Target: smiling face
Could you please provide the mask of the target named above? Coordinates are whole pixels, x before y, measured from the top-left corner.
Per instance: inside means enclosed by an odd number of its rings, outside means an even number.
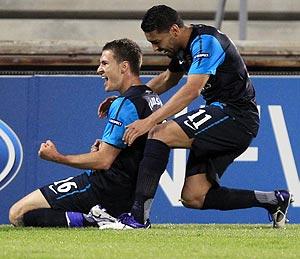
[[[167,56],[171,58],[175,56],[179,48],[179,44],[177,42],[177,34],[174,34],[171,30],[168,32],[158,32],[157,30],[150,32],[145,32],[145,36],[147,40],[151,43],[154,51],[164,52]]]
[[[110,50],[104,50],[100,58],[100,64],[97,70],[97,72],[105,81],[104,83],[105,91],[109,92],[112,91],[119,91],[122,86],[122,78],[123,80],[122,71],[122,62],[120,63],[119,64],[115,58],[114,53]]]

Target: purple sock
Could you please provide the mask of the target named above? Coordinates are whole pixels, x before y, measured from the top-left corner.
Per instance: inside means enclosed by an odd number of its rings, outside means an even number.
[[[68,226],[72,228],[75,227],[83,227],[84,225],[84,219],[82,213],[78,212],[66,212],[67,222],[68,220]]]

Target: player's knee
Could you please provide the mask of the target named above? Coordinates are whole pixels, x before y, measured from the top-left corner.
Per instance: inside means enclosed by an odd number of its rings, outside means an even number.
[[[147,138],[154,139],[164,142],[166,145],[170,146],[170,140],[171,134],[167,132],[166,128],[164,124],[159,124],[161,125],[157,125],[150,130]]]
[[[202,209],[204,202],[205,198],[205,194],[196,194],[198,195],[182,192],[181,197],[181,201],[184,207],[188,208],[201,209]]]
[[[161,125],[157,125],[153,127],[149,132],[148,137],[151,138],[156,138],[160,136],[162,131],[162,129]]]
[[[10,223],[14,225],[15,226],[20,226],[24,225],[22,223],[23,212],[22,214],[22,209],[17,203],[15,204],[10,208],[9,213],[9,219]]]

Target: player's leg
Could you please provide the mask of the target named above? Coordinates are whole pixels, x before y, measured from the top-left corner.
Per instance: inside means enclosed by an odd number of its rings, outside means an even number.
[[[150,132],[146,145],[143,158],[140,164],[137,182],[136,192],[134,204],[131,210],[132,216],[142,225],[149,217],[151,205],[159,183],[160,178],[164,171],[167,165],[170,151],[170,147],[181,147],[190,148],[192,141],[174,121],[170,121],[154,127]]]
[[[116,219],[109,214],[100,205],[96,205],[91,208],[90,212],[87,214],[80,212],[69,211],[57,210],[49,208],[36,209],[28,212],[24,214],[23,219],[23,226],[40,227],[71,227],[69,228],[78,227],[88,227],[92,226],[95,227],[116,221]]]
[[[49,204],[39,189],[27,195],[17,202],[10,208],[9,215],[9,219],[11,223],[15,226],[33,226],[48,227],[52,226],[57,227],[67,226],[67,223],[64,211],[51,209]]]
[[[184,206],[188,208],[198,209],[202,209],[204,201],[207,193],[210,188],[211,188],[212,184],[208,181],[205,173],[200,173],[202,174],[198,174],[187,177],[185,180],[184,186],[183,186],[181,194],[181,201]]]
[[[175,121],[171,120],[161,124],[160,124],[151,129],[148,136],[147,144],[152,141],[149,140],[154,140],[162,142],[166,145],[171,148],[190,148],[192,144],[193,140],[193,139],[189,137]]]
[[[42,208],[50,208],[50,206],[48,202],[43,195],[39,189],[38,189],[29,194],[18,201],[10,208],[9,213],[9,219],[11,223],[12,224],[16,226],[22,226],[23,224],[23,215],[28,212],[34,210]]]
[[[59,193],[63,192],[66,195],[68,195],[68,190],[71,185],[77,185],[72,182],[68,182],[69,178],[51,184],[43,187],[29,194],[13,205],[10,210],[9,214],[9,218],[11,223],[16,226],[24,226],[47,227],[67,227],[70,220],[68,220],[68,214],[70,214],[73,219],[83,218],[82,213],[74,212],[71,210],[74,208],[69,208],[69,212],[66,206],[71,203],[64,201],[64,206],[63,208],[57,200],[60,198]]]
[[[206,174],[197,174],[192,176],[187,177],[182,190],[182,197],[181,201],[184,206],[189,208],[207,210],[207,209],[224,210],[230,210],[247,208],[256,207],[262,207],[266,208],[272,205],[271,203],[275,204],[275,197],[274,192],[265,192],[264,194],[268,199],[267,203],[260,203],[257,199],[255,191],[249,190],[236,189],[232,189],[224,187],[217,185],[212,185],[206,178]]]
[[[245,151],[251,142],[252,137],[233,117],[228,115],[224,110],[222,104],[218,103],[213,103],[189,114],[186,118],[180,116],[177,120],[178,123],[189,137],[193,139],[192,147],[190,152],[186,170],[186,178],[182,192],[182,198],[184,206],[200,209],[205,207],[210,194],[219,184],[219,179],[228,166],[233,162],[235,158]],[[208,206],[218,206],[219,210],[224,205],[224,201],[213,201],[214,204]]]
[[[158,186],[160,178],[167,165],[170,149],[172,147],[191,148],[193,142],[193,138],[203,129],[210,128],[211,125],[217,124],[229,116],[222,112],[207,114],[206,109],[197,109],[181,116],[171,121],[155,127],[150,131],[146,145],[143,159],[140,164],[137,183],[135,200],[131,212],[134,219],[138,224],[135,225],[138,227],[142,227],[142,225],[149,216],[149,213],[152,201]]]
[[[119,222],[105,228],[125,229],[130,228],[150,228],[149,215],[152,202],[159,183],[160,178],[167,165],[170,151],[170,147],[183,147],[190,148],[192,141],[185,133],[178,124],[173,121],[168,121],[168,122],[155,126],[149,133],[144,152],[143,160],[140,163],[134,201],[133,205],[131,209],[131,214],[124,214],[119,218]]]
[[[212,186],[210,182],[206,178],[206,174],[197,174],[192,176],[187,177],[182,192],[182,197],[181,201],[184,206],[189,208],[207,210],[207,209],[226,210],[244,209],[246,208],[259,207],[264,208],[272,215],[273,227],[277,228],[285,226],[286,218],[288,208],[291,202],[293,202],[293,196],[287,190],[265,191],[247,190],[228,188],[215,185]]]
[[[229,189],[224,187],[220,187],[219,183],[219,179],[227,168],[239,154],[241,154],[244,150],[243,148],[238,152],[227,152],[227,154],[217,156],[219,151],[220,150],[227,145],[225,143],[219,147],[218,144],[205,144],[205,139],[204,136],[201,140],[201,146],[206,146],[205,152],[209,153],[211,152],[217,154],[213,157],[207,157],[204,151],[199,152],[197,157],[197,147],[198,143],[194,143],[188,159],[186,171],[186,177],[182,192],[182,202],[184,206],[197,209],[212,209],[225,210],[246,208],[258,205],[254,192],[246,190]]]
[[[89,171],[75,177],[70,177],[68,178],[43,187],[41,191],[53,210],[60,211],[64,211],[65,213],[66,226],[71,227],[75,227],[98,226],[99,221],[115,219],[108,214],[102,206],[101,194],[97,190],[102,187],[95,184],[95,179],[99,173],[99,175],[105,174],[105,172],[99,172]],[[46,221],[42,221],[41,224],[50,224],[55,223],[49,218],[52,222]]]
[[[220,123],[215,127],[210,128],[195,137],[187,165],[186,178],[182,192],[183,205],[187,207],[199,209],[206,209],[229,210],[256,207],[261,207],[266,209],[272,214],[275,227],[279,227],[284,225],[287,210],[289,205],[292,200],[292,195],[288,192],[283,190],[267,192],[248,190],[232,189],[219,186],[219,179],[227,168],[234,160],[237,157],[245,151],[251,141],[251,137],[233,120],[228,119],[226,122]]]
[[[72,177],[52,183],[41,188],[28,195],[11,207],[10,214],[10,219],[13,224],[19,226],[54,227],[73,227],[98,226],[93,214],[89,213],[89,211],[97,202],[92,190],[92,185],[89,180],[89,173],[85,173],[76,177]],[[98,213],[96,218],[99,218]]]

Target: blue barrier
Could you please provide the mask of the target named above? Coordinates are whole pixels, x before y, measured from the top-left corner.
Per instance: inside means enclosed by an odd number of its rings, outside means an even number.
[[[11,205],[26,194],[43,185],[73,175],[78,174],[82,171],[38,159],[37,152],[41,142],[47,139],[51,139],[56,143],[59,150],[64,153],[75,153],[88,152],[90,146],[96,138],[101,138],[105,121],[97,119],[97,109],[99,101],[109,95],[103,91],[102,80],[96,76],[10,76],[0,78],[0,224],[8,223],[8,210]],[[292,223],[300,223],[300,182],[297,170],[299,163],[297,159],[300,155],[300,140],[298,132],[300,125],[298,114],[300,95],[300,77],[294,76],[287,77],[281,76],[258,76],[253,78],[257,93],[257,100],[259,104],[261,123],[259,134],[245,153],[235,161],[222,177],[222,184],[229,187],[263,190],[272,190],[276,188],[287,188],[294,193],[296,201],[288,213]],[[200,211],[183,208],[178,201],[184,177],[185,161],[188,153],[184,150],[174,150],[171,154],[167,170],[162,177],[152,210],[152,222],[157,223],[266,223],[268,219],[266,213],[263,209],[250,209],[224,212],[214,211]],[[167,101],[177,88],[162,96],[163,101]],[[190,109],[197,107],[203,103],[199,100],[191,105]],[[145,76],[141,78],[145,83],[150,78]],[[184,83],[184,78],[178,87]]]

